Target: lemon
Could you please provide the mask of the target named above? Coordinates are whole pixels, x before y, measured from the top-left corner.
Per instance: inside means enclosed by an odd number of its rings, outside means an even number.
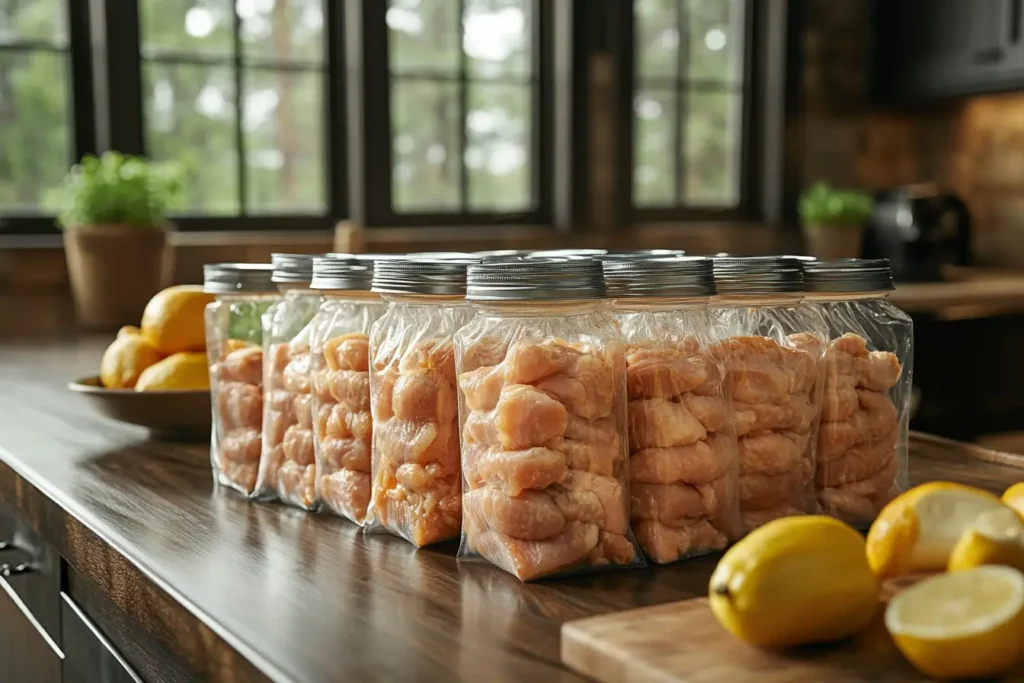
[[[1010,486],[1003,494],[1001,499],[1003,503],[1017,511],[1020,516],[1024,517],[1024,481]]]
[[[100,362],[100,379],[105,388],[114,389],[134,388],[142,372],[160,360],[160,355],[154,347],[142,337],[130,335],[118,336],[106,349]]]
[[[867,557],[871,567],[880,576],[897,576],[918,571],[940,571],[946,568],[951,552],[965,530],[982,512],[1003,507],[996,496],[983,490],[964,485],[946,482],[930,482],[907,491],[886,505],[870,528],[867,538]]]
[[[209,373],[206,354],[202,352],[180,352],[172,355],[149,367],[141,374],[135,387],[136,391],[204,390],[209,388]]]
[[[206,348],[204,314],[206,305],[214,300],[214,296],[203,292],[201,285],[181,285],[168,288],[155,295],[148,303],[143,314],[141,324],[141,333],[163,356],[185,351],[200,351]]]
[[[864,629],[878,609],[878,580],[869,567],[865,555],[863,537],[851,527],[833,518],[822,516],[800,516],[775,520],[755,530],[724,554],[711,578],[709,596],[711,609],[721,624],[740,639],[760,646],[786,646],[843,639]]]
[[[963,533],[951,553],[948,564],[948,571],[961,571],[983,565],[1007,565],[1024,571],[1024,524],[1016,511],[1006,506],[982,513]]]
[[[117,338],[125,337],[138,336],[142,333],[139,328],[131,325],[127,325],[120,328],[117,333]]]
[[[930,676],[940,678],[970,678],[994,676],[1012,667],[1020,658],[1024,649],[1024,575],[1019,570],[1002,566],[983,566],[966,571],[940,575],[920,582],[896,595],[885,612],[885,624],[897,647],[916,668]]]

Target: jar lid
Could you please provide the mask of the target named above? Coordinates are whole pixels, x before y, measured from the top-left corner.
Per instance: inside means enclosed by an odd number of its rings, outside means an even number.
[[[895,289],[888,259],[838,259],[834,260],[805,262],[803,266],[803,274],[806,292],[856,292],[887,291]]]
[[[271,260],[273,271],[272,282],[283,284],[302,284],[311,282],[313,274],[313,262],[315,257],[322,255],[301,254],[271,253]]]
[[[469,264],[479,262],[475,258],[467,255],[458,258],[450,256],[434,259],[418,255],[414,258],[410,257],[377,261],[374,265],[371,291],[388,294],[411,294],[460,296],[466,294],[466,271]]]
[[[503,249],[505,250],[494,250],[473,252],[473,255],[483,261],[504,260],[509,260],[513,261],[527,258],[536,252],[529,250]]]
[[[594,257],[602,262],[660,259],[670,257],[685,256],[685,250],[669,249],[650,249],[648,250],[621,250],[609,251],[605,254]]]
[[[801,261],[793,257],[783,256],[762,256],[758,257],[716,257],[713,261],[714,280],[719,294],[762,294],[799,292],[803,291],[803,282]]]
[[[593,259],[577,258],[559,258],[531,259],[521,261],[487,261],[469,266],[468,272],[467,299],[474,301],[516,301],[594,299],[604,298],[605,290],[601,263]]]
[[[608,254],[607,250],[603,249],[573,248],[568,249],[546,250],[532,252],[525,258],[532,259],[549,259],[553,258],[570,259],[582,258],[591,259]]]
[[[357,256],[349,254],[333,253],[314,258],[313,275],[310,288],[318,290],[351,290],[366,291],[370,289],[374,266],[374,260],[364,255]]]
[[[277,291],[273,278],[274,267],[270,264],[258,263],[217,263],[204,265],[204,291],[213,294],[228,294],[246,292],[260,293]]]
[[[418,252],[406,254],[403,258],[410,260],[429,260],[433,261],[468,260],[475,262],[479,259],[472,254],[461,252]]]
[[[604,277],[609,297],[666,297],[709,296],[716,293],[713,262],[710,258],[700,257],[672,256],[674,257],[603,261]]]

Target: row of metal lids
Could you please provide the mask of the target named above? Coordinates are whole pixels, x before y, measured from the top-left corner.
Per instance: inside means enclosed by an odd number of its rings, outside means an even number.
[[[306,285],[319,290],[370,290],[384,294],[459,296],[478,301],[555,300],[615,297],[685,297],[721,294],[769,294],[811,292],[836,293],[892,290],[893,284],[887,259],[851,259],[820,261],[804,256],[686,256],[682,250],[653,250],[616,252],[594,249],[546,251],[430,252],[403,255],[385,254],[327,254],[323,255],[273,254],[271,264],[207,264],[204,269],[205,289],[218,294],[271,291],[279,285]]]

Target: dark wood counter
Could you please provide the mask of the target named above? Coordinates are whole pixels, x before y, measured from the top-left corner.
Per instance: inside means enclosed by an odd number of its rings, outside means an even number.
[[[677,565],[526,585],[489,565],[455,563],[455,544],[419,551],[394,537],[365,536],[344,521],[271,504],[255,504],[212,487],[206,444],[181,445],[151,442],[144,431],[105,420],[64,387],[68,380],[95,369],[102,347],[101,341],[0,345],[0,504],[27,525],[26,534],[54,552],[35,557],[37,575],[57,574],[60,592],[86,615],[140,677],[147,680],[290,681],[305,683],[338,680],[581,680],[559,664],[559,625],[567,619],[702,595],[716,558],[705,558]],[[1024,459],[928,437],[912,439],[911,480],[953,479],[1000,491],[1023,476]],[[68,654],[75,646],[63,605],[56,646]],[[17,590],[26,577],[8,579]]]

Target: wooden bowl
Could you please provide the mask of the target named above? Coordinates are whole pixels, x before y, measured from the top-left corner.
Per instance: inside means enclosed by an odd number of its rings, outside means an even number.
[[[118,421],[147,428],[154,438],[172,441],[200,441],[209,439],[212,421],[210,395],[209,390],[165,391],[139,392],[127,389],[108,389],[103,387],[98,376],[88,376],[69,383],[68,387],[86,398],[100,414]]]

